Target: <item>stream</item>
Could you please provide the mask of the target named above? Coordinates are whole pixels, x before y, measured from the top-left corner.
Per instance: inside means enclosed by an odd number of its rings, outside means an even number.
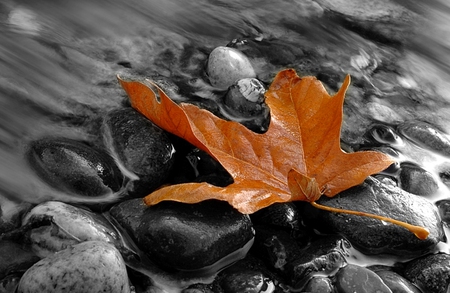
[[[347,74],[351,74],[352,82],[345,101],[342,140],[345,145],[354,146],[364,145],[364,135],[374,123],[393,127],[407,121],[423,121],[435,126],[446,138],[450,131],[450,5],[446,0],[413,1],[405,0],[350,1],[338,0],[225,1],[217,0],[182,1],[178,0],[83,0],[75,1],[53,0],[3,0],[0,4],[0,196],[1,216],[6,219],[14,215],[24,201],[36,204],[49,199],[64,200],[42,182],[30,168],[24,155],[31,141],[50,136],[101,143],[100,125],[105,113],[126,105],[126,95],[117,80],[117,75],[166,79],[176,81],[182,92],[204,97],[209,94],[203,71],[208,55],[215,47],[246,39],[251,43],[248,55],[259,79],[268,85],[279,70],[293,67],[299,75],[316,75],[331,93],[336,92]],[[450,166],[450,157],[421,148],[410,141],[399,147],[401,160],[417,163],[432,174],[438,185],[437,191],[427,199],[434,202],[449,198],[449,188],[440,178],[441,166]],[[253,45],[264,53],[251,55]],[[440,250],[450,253],[444,242]],[[366,259],[365,264],[378,263],[373,259]]]

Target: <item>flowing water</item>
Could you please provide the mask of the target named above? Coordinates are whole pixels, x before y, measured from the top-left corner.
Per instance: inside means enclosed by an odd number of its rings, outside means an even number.
[[[450,134],[450,6],[445,0],[415,1],[400,0],[388,2],[398,8],[411,12],[411,21],[400,30],[400,40],[386,40],[384,35],[372,37],[351,26],[353,17],[359,22],[383,20],[385,11],[378,6],[352,7],[357,1],[347,1],[349,8],[333,14],[313,1],[232,1],[208,0],[190,1],[168,0],[82,0],[76,1],[50,0],[3,0],[0,4],[0,202],[4,218],[13,211],[16,204],[22,201],[41,202],[51,193],[30,170],[23,157],[28,141],[47,136],[58,136],[96,142],[100,136],[99,127],[103,114],[124,104],[125,94],[117,82],[116,74],[184,79],[186,83],[197,87],[197,93],[202,92],[202,76],[197,75],[203,67],[209,52],[216,46],[223,46],[237,38],[247,38],[259,41],[270,40],[287,47],[296,56],[293,62],[277,63],[267,59],[252,59],[259,77],[268,84],[277,71],[287,67],[295,67],[300,74],[316,74],[327,68],[337,73],[341,82],[348,72],[365,85],[364,99],[358,98],[362,92],[351,88],[347,97],[343,136],[349,143],[357,143],[365,129],[374,119],[389,124],[415,119],[429,122]],[[432,172],[445,158],[429,152],[424,156],[412,143],[403,147],[406,159],[416,161]],[[377,74],[375,68],[385,63],[394,64],[398,68],[388,68],[395,76]],[[438,198],[446,197],[448,188],[441,183]],[[345,22],[339,13],[347,13],[351,21]],[[361,18],[356,9],[363,9]],[[315,57],[311,60],[309,52],[314,52]],[[389,21],[397,25],[395,17]],[[323,3],[334,1],[317,1]]]

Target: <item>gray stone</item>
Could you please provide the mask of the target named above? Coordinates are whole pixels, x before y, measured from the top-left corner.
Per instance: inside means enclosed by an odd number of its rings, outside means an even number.
[[[444,133],[435,127],[425,122],[417,121],[408,121],[398,126],[398,130],[402,135],[411,140],[415,143],[423,147],[427,148],[431,150],[450,157],[450,140],[446,137]]]
[[[421,293],[417,287],[416,287],[412,284],[406,279],[400,275],[393,271],[385,270],[383,270],[379,271],[374,271],[391,290],[394,293]]]
[[[407,279],[418,287],[424,292],[431,293],[444,293],[448,292],[450,281],[450,255],[446,254],[435,254],[433,255],[428,255],[414,260],[408,263],[405,268],[404,274]]]
[[[400,172],[399,176],[400,186],[404,190],[417,195],[422,195],[426,196],[428,195],[432,195],[438,190],[438,186],[432,174],[418,165],[411,163],[401,163],[400,168]]]
[[[121,163],[130,180],[127,186],[128,195],[136,197],[147,195],[156,188],[160,186],[167,177],[174,162],[174,148],[167,134],[149,120],[132,108],[125,108],[108,113],[105,119],[104,126],[104,135],[106,143]]]
[[[306,286],[301,292],[304,293],[316,292],[325,293],[333,293],[334,291],[334,287],[329,277],[322,277],[318,276],[311,279]]]
[[[244,257],[253,242],[254,232],[252,224],[249,217],[240,213],[225,202],[215,201],[207,201],[196,204],[186,204],[170,201],[162,202],[154,206],[148,207],[144,206],[141,199],[136,199],[119,204],[111,209],[111,214],[123,228],[124,227],[142,251],[153,261],[166,270],[200,272],[217,270],[239,259]]]
[[[41,179],[54,188],[72,194],[86,196],[99,196],[119,191],[122,186],[123,176],[117,167],[114,161],[107,153],[102,150],[93,148],[86,144],[78,141],[64,138],[44,138],[39,140],[31,142],[27,151],[26,156],[31,166]]]
[[[364,216],[360,216],[341,213],[334,213],[317,209],[307,203],[302,203],[303,210],[302,214],[306,223],[324,232],[338,233],[343,235],[357,248],[365,254],[392,254],[400,256],[419,256],[434,249],[438,242],[444,240],[444,233],[440,217],[435,206],[427,200],[404,191],[399,188],[385,185],[370,176],[363,184],[349,189],[331,198],[322,197],[317,202],[323,205],[341,209],[345,209],[365,212],[387,217],[426,228],[429,232],[428,238],[424,240],[418,239],[414,234],[402,227]]]
[[[371,293],[375,292],[380,293],[393,293],[386,285],[377,274],[370,270],[366,268],[356,265],[350,264],[345,267],[339,270],[336,275],[336,287],[340,293],[352,293],[356,292],[361,293]]]

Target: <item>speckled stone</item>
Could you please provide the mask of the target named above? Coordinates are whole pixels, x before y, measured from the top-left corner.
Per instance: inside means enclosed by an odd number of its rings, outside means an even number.
[[[98,292],[125,293],[131,292],[125,265],[120,254],[114,246],[103,242],[95,241],[88,241],[74,246],[41,260],[32,266],[23,276],[18,287],[17,293],[32,293],[37,292],[58,293],[62,292],[81,293],[89,292],[94,293]]]

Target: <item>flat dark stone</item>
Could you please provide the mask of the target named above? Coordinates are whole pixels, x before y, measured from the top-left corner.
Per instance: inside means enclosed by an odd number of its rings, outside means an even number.
[[[331,198],[322,197],[317,202],[323,205],[341,209],[345,209],[370,213],[391,218],[415,225],[427,228],[430,233],[427,239],[421,240],[403,227],[367,217],[338,213],[334,213],[317,209],[307,203],[301,203],[303,210],[302,214],[306,223],[324,232],[337,233],[344,235],[357,249],[366,254],[392,254],[400,256],[418,256],[433,250],[438,243],[444,239],[444,233],[440,217],[435,206],[426,199],[404,191],[399,188],[385,185],[370,176],[363,184],[349,189]]]

